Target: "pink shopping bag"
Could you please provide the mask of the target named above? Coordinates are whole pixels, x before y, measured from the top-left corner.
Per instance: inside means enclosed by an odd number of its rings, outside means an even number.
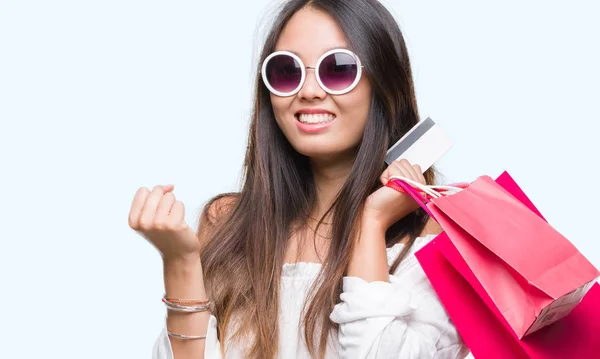
[[[508,174],[504,173],[496,182],[484,177],[475,182],[466,190],[447,197],[434,199],[425,208],[432,212],[445,231],[417,253],[417,257],[465,342],[477,358],[600,358],[600,286],[593,284],[599,273],[568,241],[546,223],[537,210]]]

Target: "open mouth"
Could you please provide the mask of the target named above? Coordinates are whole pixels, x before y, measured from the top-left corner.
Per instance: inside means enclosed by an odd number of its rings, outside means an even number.
[[[296,120],[303,124],[314,125],[326,124],[335,120],[336,116],[332,114],[328,113],[311,114],[301,113],[297,113],[295,116]]]
[[[306,113],[300,112],[295,114],[296,124],[299,130],[305,133],[310,134],[315,134],[320,133],[332,126],[336,119],[336,117],[334,114],[326,112],[312,113]]]

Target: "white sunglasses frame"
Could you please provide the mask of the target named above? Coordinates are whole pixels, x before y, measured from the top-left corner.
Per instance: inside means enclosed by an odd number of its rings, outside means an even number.
[[[295,54],[289,51],[282,50],[271,53],[263,62],[261,73],[263,82],[270,92],[281,97],[287,97],[292,96],[299,92],[306,80],[306,69],[311,69],[315,70],[315,77],[320,87],[326,92],[332,95],[341,95],[349,92],[356,87],[361,78],[363,65],[357,55],[351,51],[343,48],[339,48],[330,50],[321,55],[314,67],[305,66],[301,59]],[[348,88],[336,91],[328,88],[324,85],[317,70],[324,59],[328,56],[335,53],[344,53],[351,56],[355,59],[357,66],[357,72],[355,80]],[[279,55],[287,55],[293,58],[300,64],[301,74],[301,79],[298,86],[293,90],[289,92],[280,92],[273,88],[266,77],[266,68],[270,59]]]

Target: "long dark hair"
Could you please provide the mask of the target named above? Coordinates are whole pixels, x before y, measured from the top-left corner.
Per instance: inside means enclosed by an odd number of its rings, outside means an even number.
[[[280,280],[284,258],[293,221],[312,211],[316,195],[309,159],[294,150],[278,126],[274,118],[269,91],[257,75],[254,105],[245,160],[243,185],[225,219],[219,222],[211,232],[201,254],[207,291],[217,320],[219,337],[224,351],[226,337],[234,340],[252,332],[252,341],[246,356],[253,358],[273,358],[278,350],[278,311]],[[259,64],[272,52],[283,28],[294,13],[307,6],[323,11],[335,19],[347,38],[350,49],[359,56],[373,88],[369,116],[350,174],[327,213],[333,212],[332,239],[320,273],[306,305],[303,321],[307,347],[313,356],[323,357],[329,336],[339,328],[328,318],[341,293],[341,284],[350,260],[363,206],[368,196],[380,186],[379,177],[386,166],[384,161],[386,150],[417,123],[419,119],[409,59],[402,33],[392,15],[376,0],[292,0],[284,4],[275,20],[261,53]],[[425,225],[427,216],[419,209],[393,225],[385,234],[388,247],[408,236],[408,243],[389,271],[393,272]],[[220,194],[207,204],[201,218],[207,218],[207,211],[214,201],[225,196]],[[234,317],[241,318],[234,333],[228,333]],[[433,172],[430,168],[425,174],[428,183],[433,183]]]

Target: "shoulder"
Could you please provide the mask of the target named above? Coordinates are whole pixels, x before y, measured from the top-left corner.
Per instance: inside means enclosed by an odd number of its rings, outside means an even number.
[[[230,192],[220,194],[213,197],[207,201],[200,215],[198,226],[198,235],[201,237],[207,237],[210,232],[217,226],[229,217],[237,205],[239,197],[239,193]]]
[[[207,201],[202,212],[201,221],[204,219],[206,222],[204,223],[215,224],[230,214],[237,204],[239,196],[239,193],[230,192],[228,193],[223,193],[216,196]]]

